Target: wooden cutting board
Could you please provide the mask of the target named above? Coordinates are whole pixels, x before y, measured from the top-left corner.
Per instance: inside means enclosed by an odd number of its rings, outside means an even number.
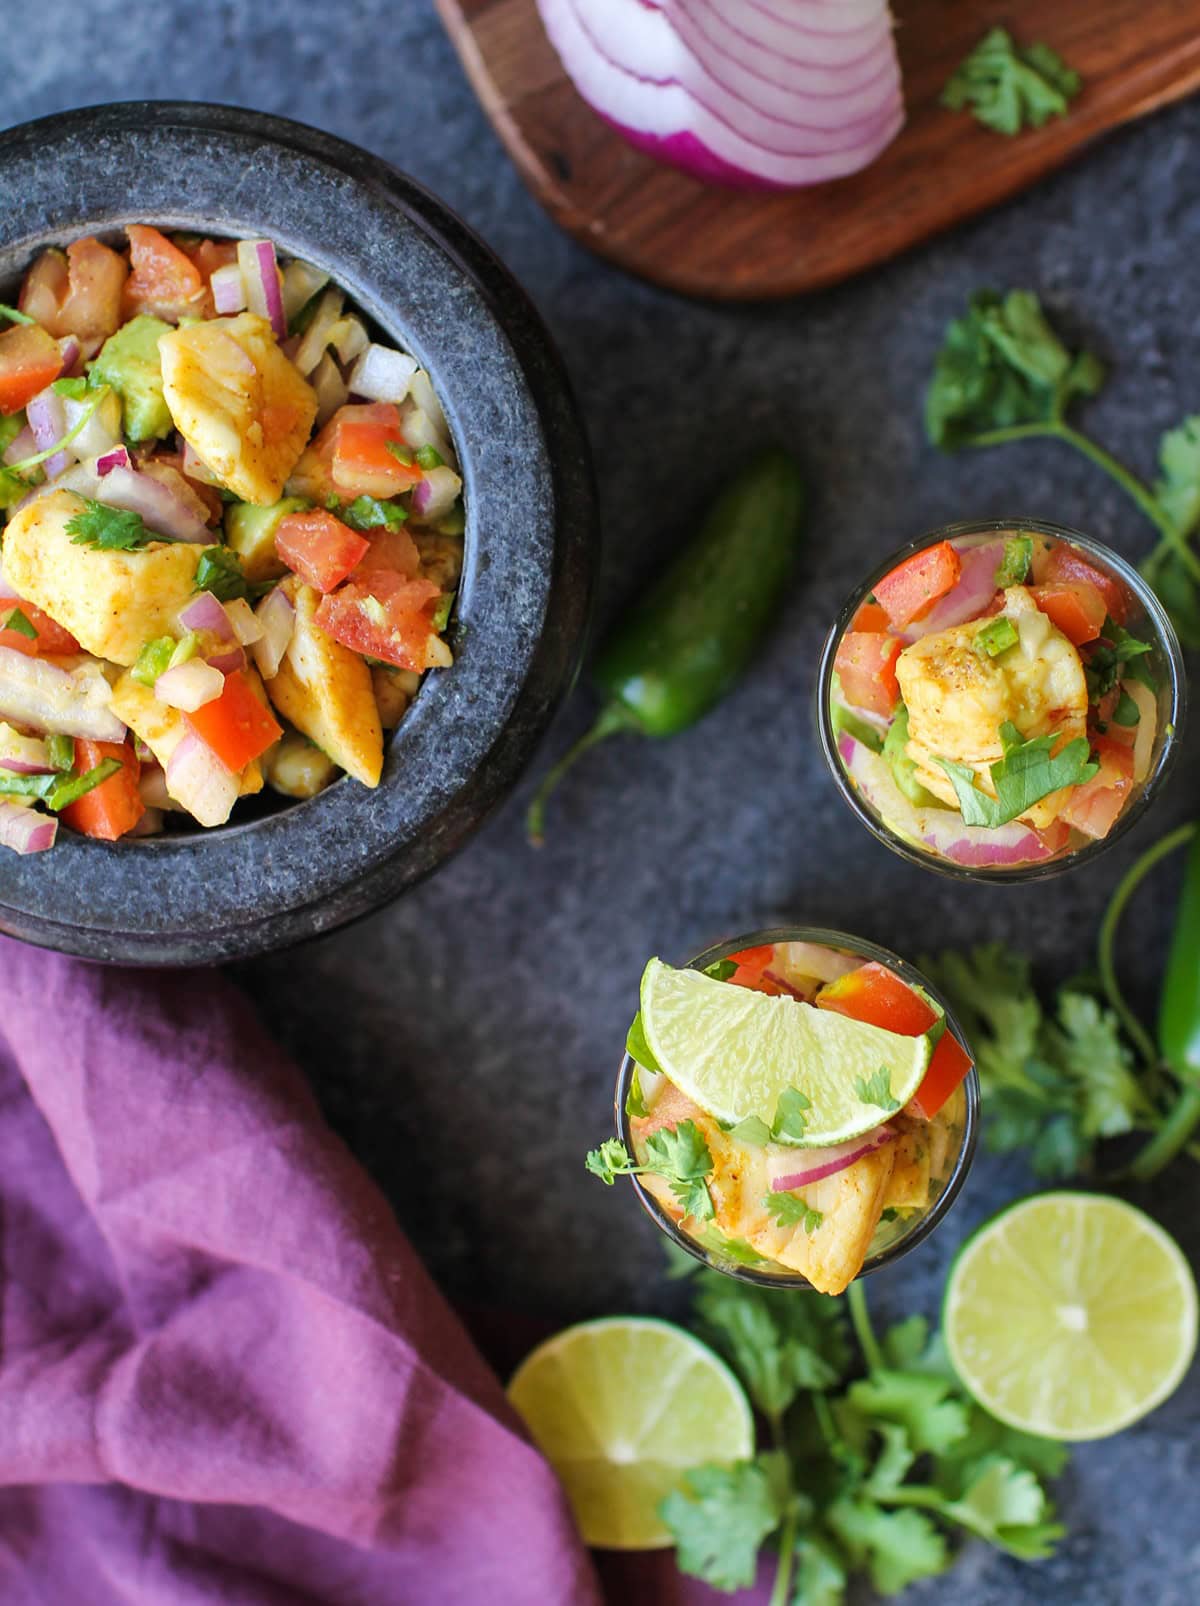
[[[542,28],[534,0],[435,0],[484,109],[532,192],[557,222],[587,247],[638,275],[685,293],[721,299],[757,299],[789,296],[839,281],[1023,190],[1103,133],[1200,88],[1200,0],[894,0],[908,111],[904,131],[872,166],[849,178],[793,192],[740,192],[706,186],[633,150],[588,108],[569,82]],[[989,27],[1002,22],[1022,44],[1042,40],[1053,46],[1086,82],[1068,117],[1008,139],[937,103],[946,79]]]

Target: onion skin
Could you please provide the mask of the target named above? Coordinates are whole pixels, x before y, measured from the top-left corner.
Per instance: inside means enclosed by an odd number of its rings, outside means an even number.
[[[824,1148],[814,1148],[805,1152],[812,1156],[811,1163],[800,1164],[788,1156],[786,1163],[795,1165],[797,1169],[772,1178],[771,1186],[772,1192],[787,1192],[807,1186],[846,1169],[864,1156],[873,1152],[895,1138],[895,1130],[885,1123],[858,1138]]]

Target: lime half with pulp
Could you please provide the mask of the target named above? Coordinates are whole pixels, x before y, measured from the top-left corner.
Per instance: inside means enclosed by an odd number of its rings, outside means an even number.
[[[905,1105],[921,1084],[932,1051],[928,1036],[906,1036],[786,997],[775,997],[715,980],[699,971],[673,968],[653,958],[643,974],[640,1002],[643,1034],[659,1068],[676,1087],[715,1119],[735,1124],[752,1115],[772,1127],[781,1095],[794,1088],[805,1100],[802,1133],[792,1127],[785,1140],[807,1147],[833,1145],[869,1131]]]
[[[1080,1441],[1105,1437],[1127,1427],[1163,1402],[1179,1384],[1193,1358],[1197,1340],[1197,1291],[1192,1271],[1175,1241],[1143,1212],[1115,1198],[1064,1191],[1035,1196],[1010,1207],[978,1230],[961,1249],[947,1284],[943,1316],[944,1336],[952,1363],[970,1392],[994,1416],[1015,1428],[1054,1439]]]
[[[708,1462],[732,1463],[754,1454],[753,1418],[744,1392],[729,1368],[706,1346],[673,1324],[650,1318],[613,1317],[578,1324],[540,1345],[522,1364],[509,1384],[508,1397],[563,1483],[584,1541],[592,1546],[633,1550],[660,1548],[674,1541],[657,1512],[663,1497],[680,1488],[686,1471]]]

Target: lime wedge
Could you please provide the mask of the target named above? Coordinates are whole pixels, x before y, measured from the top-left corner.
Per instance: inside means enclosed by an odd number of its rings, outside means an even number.
[[[801,1132],[794,1123],[782,1137],[806,1147],[834,1144],[867,1132],[908,1102],[920,1084],[932,1053],[927,1036],[908,1037],[785,997],[776,997],[723,983],[692,969],[677,970],[653,958],[642,975],[640,1008],[645,1039],[661,1070],[676,1087],[717,1120],[733,1124],[753,1115],[771,1127],[781,1095],[794,1088],[807,1100]]]
[[[684,1472],[705,1462],[733,1462],[753,1456],[754,1432],[751,1411],[742,1387],[724,1362],[694,1337],[668,1322],[649,1318],[612,1317],[578,1324],[547,1340],[524,1361],[508,1385],[508,1397],[562,1481],[586,1544],[626,1550],[658,1549],[674,1541],[657,1514],[660,1500],[681,1486]]]
[[[981,1227],[961,1249],[947,1284],[942,1325],[950,1357],[965,1386],[990,1413],[1011,1426],[1049,1438],[1076,1441],[1102,1438],[1124,1429],[1163,1402],[1179,1384],[1193,1358],[1197,1341],[1197,1292],[1193,1274],[1177,1243],[1145,1213],[1115,1198],[1065,1191],[1042,1194],[1017,1203]]]

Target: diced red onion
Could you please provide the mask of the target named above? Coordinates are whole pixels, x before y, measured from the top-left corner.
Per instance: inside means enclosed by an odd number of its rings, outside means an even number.
[[[292,259],[283,270],[282,294],[285,312],[290,323],[313,296],[329,282],[328,273],[300,259]]]
[[[239,645],[210,654],[206,660],[213,668],[219,670],[223,676],[245,667],[246,661],[245,649]]]
[[[83,658],[71,669],[0,645],[0,716],[41,732],[118,742],[124,740],[125,726],[110,709],[111,689],[98,663]]]
[[[62,375],[66,377],[79,377],[81,373],[81,362],[82,352],[79,340],[73,335],[69,335],[60,339],[58,343],[60,348],[62,363]]]
[[[344,304],[342,294],[331,288],[323,294],[292,360],[301,374],[307,376],[315,369],[328,344],[331,330],[341,316]]]
[[[31,807],[25,807],[6,801],[0,801],[0,843],[21,855],[48,850],[54,845],[58,826],[57,817],[41,813]]]
[[[163,672],[155,681],[154,692],[158,700],[168,706],[187,712],[193,712],[220,697],[224,688],[224,675],[217,667],[201,658],[194,657]]]
[[[269,320],[276,338],[283,341],[287,335],[287,323],[274,244],[269,239],[239,241],[237,250],[238,264],[245,287],[246,305],[250,312]]]
[[[150,530],[186,542],[211,544],[212,534],[207,525],[162,481],[148,474],[121,467],[115,467],[109,471],[99,483],[95,497],[107,505],[139,513]]]
[[[43,738],[23,735],[5,724],[0,724],[0,767],[12,771],[25,774],[52,773],[57,767],[50,762],[47,744]]]
[[[462,489],[462,479],[451,469],[445,465],[425,471],[421,481],[413,489],[411,500],[412,512],[422,519],[433,520],[441,517],[452,508]]]
[[[249,604],[244,598],[236,598],[224,605],[224,610],[235,637],[244,646],[249,646],[263,637],[264,630]]]
[[[235,262],[215,270],[209,279],[217,315],[233,315],[245,310],[247,306],[246,288],[241,267]]]
[[[912,623],[904,633],[903,639],[910,643],[924,636],[954,627],[975,618],[990,604],[996,593],[995,575],[1004,555],[1004,542],[1000,540],[960,550],[961,570],[959,578],[953,588],[936,602],[926,615]]]
[[[20,431],[5,450],[0,459],[6,465],[16,463],[36,454],[39,449],[33,430],[27,424]]]
[[[350,394],[336,362],[326,351],[308,377],[319,402],[315,423],[319,429],[343,405],[348,401]]]
[[[901,838],[923,845],[955,864],[977,868],[991,868],[1045,861],[1054,856],[1054,851],[1035,829],[1015,821],[995,828],[967,825],[957,811],[940,807],[915,807],[898,789],[887,761],[844,731],[838,738],[838,751],[847,772],[865,799]]]
[[[177,744],[166,766],[165,780],[170,797],[190,813],[202,826],[214,827],[225,823],[239,794],[239,778],[225,766],[214,751],[190,730]]]
[[[96,474],[101,478],[105,477],[108,473],[117,468],[132,469],[132,460],[127,448],[123,445],[112,448],[98,456],[95,460],[94,466]]]
[[[412,357],[392,348],[370,343],[356,360],[347,378],[350,394],[374,401],[400,403],[407,397],[410,383],[418,365]]]
[[[295,609],[287,594],[277,585],[260,603],[255,611],[256,618],[263,631],[262,637],[251,645],[251,652],[260,674],[265,681],[274,678],[291,641],[295,625]]]
[[[178,620],[184,631],[209,632],[223,643],[236,644],[237,637],[225,607],[210,591],[200,591],[195,594],[178,614]]]
[[[789,0],[782,12],[758,0],[735,8],[714,6],[705,0],[537,0],[546,30],[576,88],[601,116],[639,148],[704,180],[742,187],[798,187],[846,175],[867,166],[895,136],[904,120],[899,67],[887,0]]]
[[[839,1144],[768,1155],[767,1163],[772,1191],[785,1192],[810,1185],[843,1170],[892,1140],[897,1135],[892,1127],[885,1123],[858,1137]]]
[[[11,509],[11,513],[18,512],[45,496],[60,490],[69,490],[86,497],[96,498],[100,482],[91,465],[74,464],[60,475],[35,488]]]
[[[184,440],[182,446],[182,465],[184,475],[201,483],[217,486],[221,483],[202,461],[189,442]]]
[[[62,398],[48,386],[29,401],[26,408],[26,416],[39,452],[46,451],[67,433],[66,416]],[[63,471],[74,456],[72,448],[68,447],[50,457],[43,466],[47,479],[53,478]]]

